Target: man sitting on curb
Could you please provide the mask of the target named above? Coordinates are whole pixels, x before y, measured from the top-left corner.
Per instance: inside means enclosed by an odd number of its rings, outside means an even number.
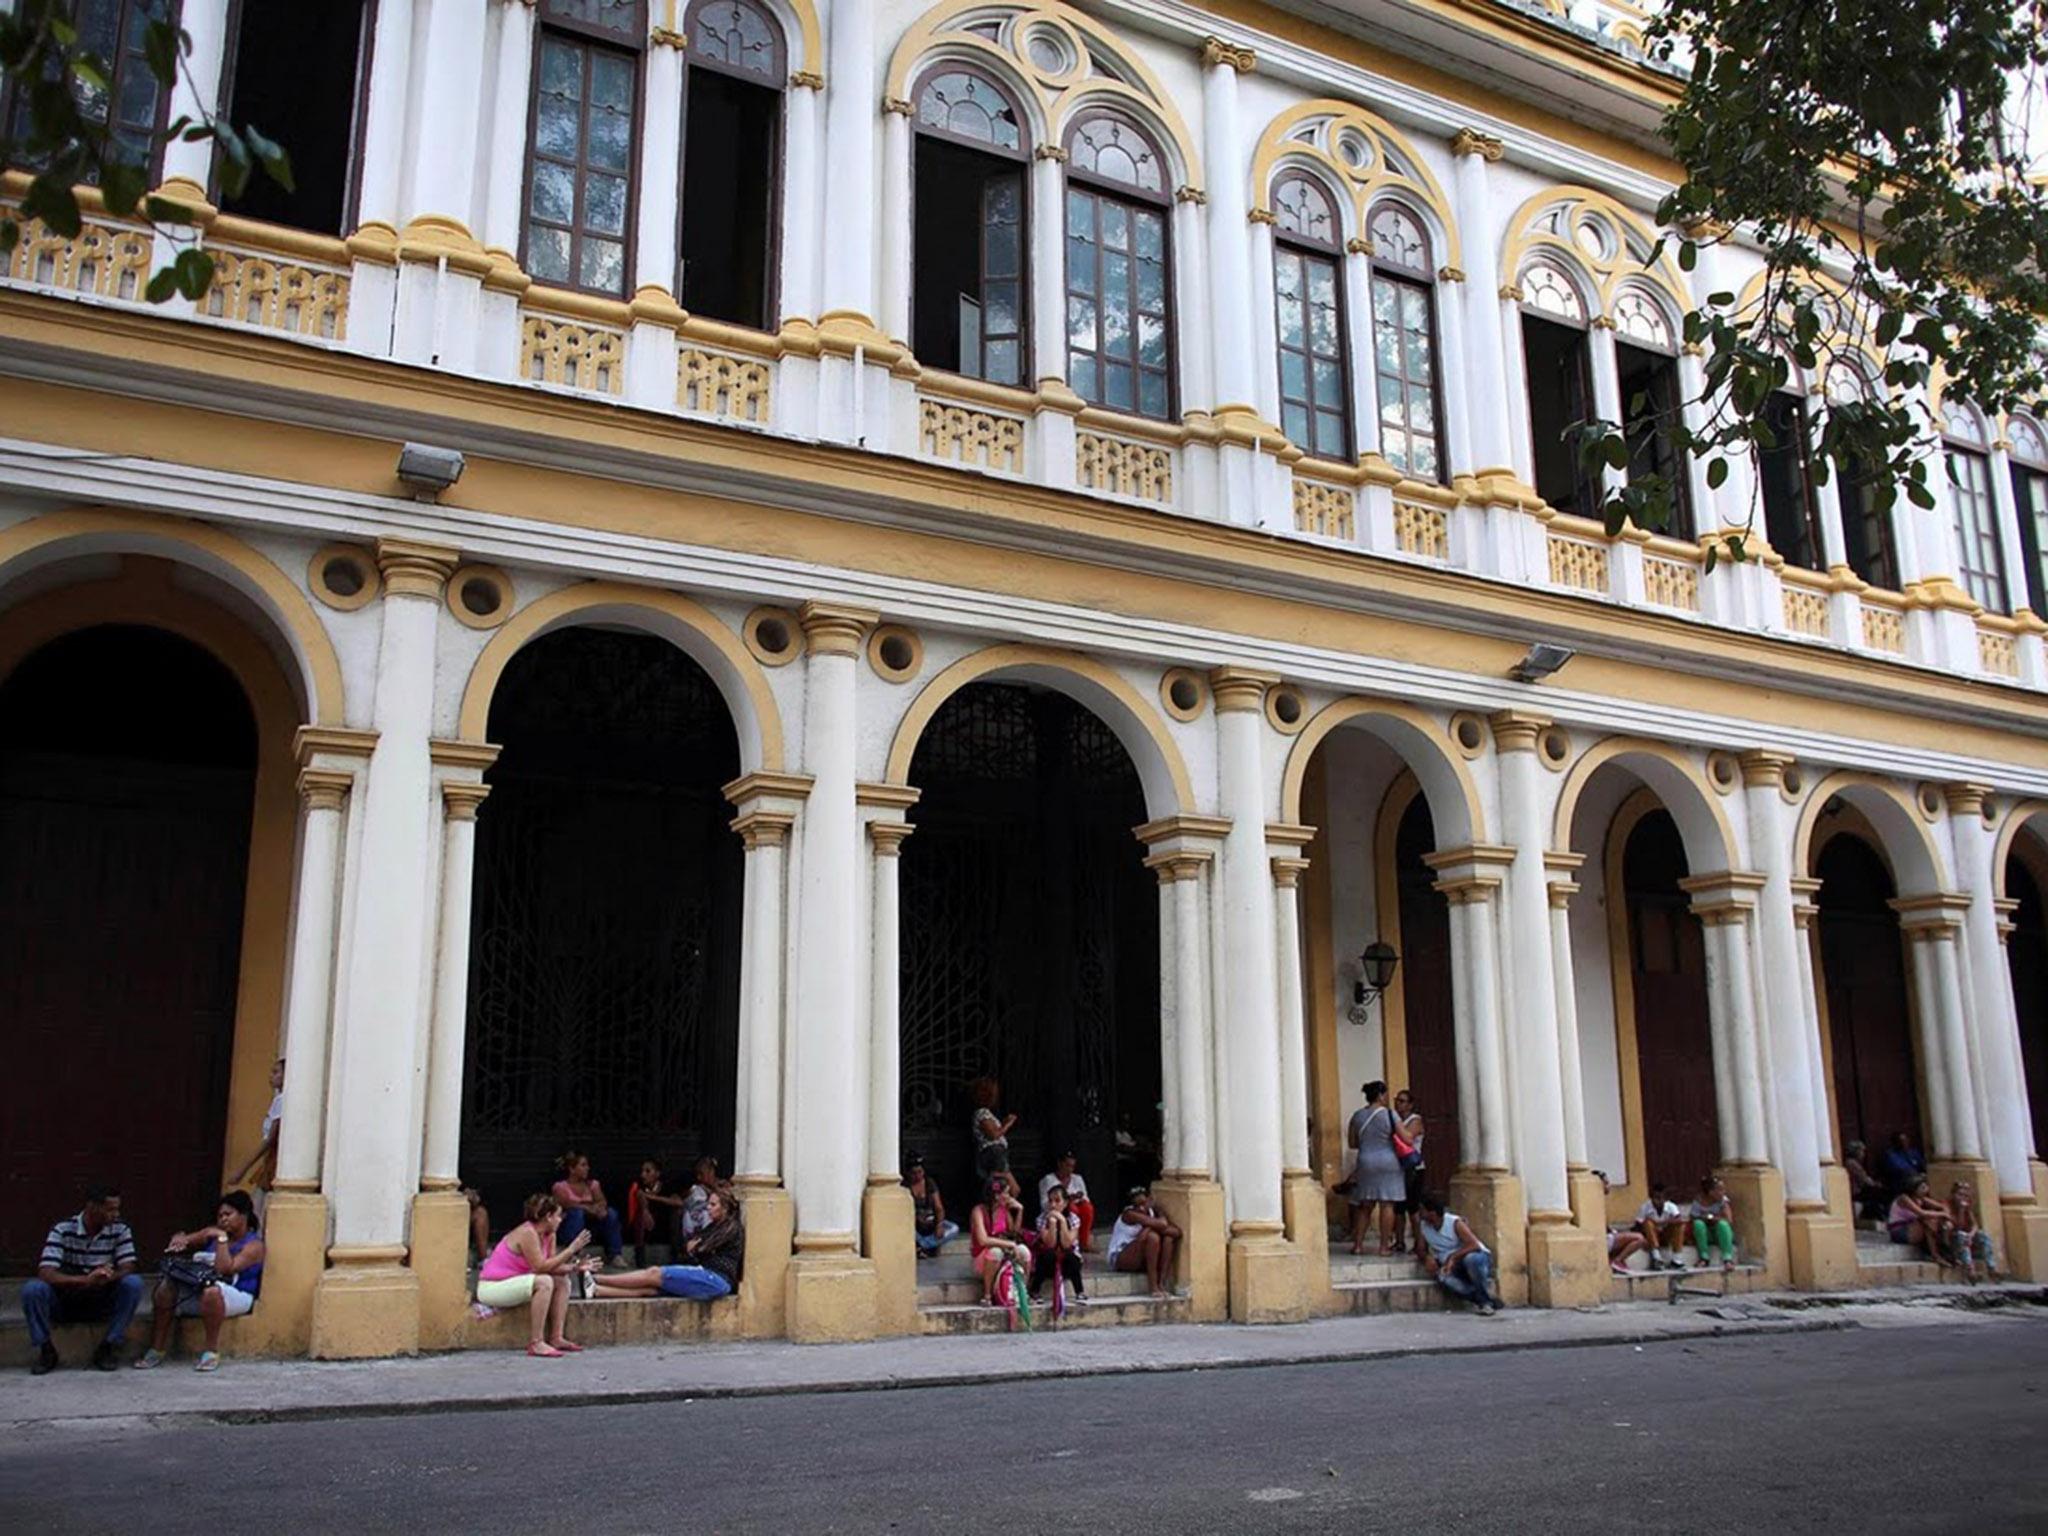
[[[1442,1195],[1432,1192],[1424,1194],[1419,1201],[1425,1270],[1448,1291],[1471,1302],[1481,1316],[1491,1316],[1502,1307],[1492,1294],[1492,1255],[1463,1218],[1447,1211]]]
[[[95,1368],[114,1371],[127,1328],[144,1292],[131,1231],[120,1219],[120,1193],[109,1186],[94,1186],[79,1214],[58,1223],[46,1236],[36,1277],[23,1286],[21,1299],[32,1346],[36,1351],[31,1374],[47,1374],[61,1363],[51,1336],[52,1324],[107,1320],[107,1331],[91,1358]]]

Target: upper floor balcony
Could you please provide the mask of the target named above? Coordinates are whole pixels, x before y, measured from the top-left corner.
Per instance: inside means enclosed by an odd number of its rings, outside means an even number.
[[[1202,18],[1002,0],[841,0],[823,17],[802,0],[325,0],[302,10],[183,0],[194,52],[171,101],[124,54],[106,108],[139,131],[202,108],[260,124],[294,153],[296,189],[256,182],[223,199],[207,145],[168,144],[151,181],[195,209],[191,226],[159,231],[95,213],[71,240],[30,223],[3,276],[8,287],[139,309],[150,272],[182,241],[210,251],[217,276],[204,301],[161,306],[169,316],[760,434],[945,464],[989,484],[1015,481],[1609,604],[2035,688],[2045,687],[2048,432],[2029,417],[1994,423],[1950,402],[1934,513],[1875,514],[1841,478],[1814,475],[1805,424],[1826,398],[1875,379],[1846,365],[1774,401],[1782,447],[1712,488],[1637,409],[1696,400],[1702,372],[1678,338],[1707,289],[1743,289],[1759,263],[1734,244],[1710,250],[1694,275],[1657,252],[1656,185],[1623,156],[1594,157],[1556,120],[1480,88],[1429,88],[1332,32],[1315,48],[1235,27],[1226,41]],[[1564,429],[1590,414],[1629,425],[1638,466],[1676,475],[1686,491],[1672,529],[1607,536]],[[1756,559],[1708,571],[1708,543],[1754,517]],[[155,0],[76,0],[82,24],[117,29]],[[1602,3],[1566,19],[1616,37],[1635,7]]]

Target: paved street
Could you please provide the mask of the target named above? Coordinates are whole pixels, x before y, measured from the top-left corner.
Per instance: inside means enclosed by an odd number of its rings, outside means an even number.
[[[1888,1531],[2038,1531],[2048,1525],[2048,1478],[2039,1459],[2048,1425],[2048,1319],[2028,1307],[1988,1315],[1948,1314],[1826,1332],[891,1391],[169,1429],[111,1419],[11,1435],[0,1449],[0,1529],[50,1531],[484,1531],[558,1524],[611,1532],[1086,1530],[1093,1533],[1333,1530],[1698,1531],[1757,1529]],[[1904,1457],[1947,1492],[1904,1495]]]

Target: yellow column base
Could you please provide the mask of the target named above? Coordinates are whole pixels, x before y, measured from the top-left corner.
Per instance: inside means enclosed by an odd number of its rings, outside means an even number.
[[[1975,1194],[1978,1217],[1982,1228],[1996,1236],[2003,1228],[2001,1203],[1995,1171],[1987,1160],[1975,1159],[1943,1159],[1930,1162],[1928,1172],[1931,1191],[1936,1200],[1948,1201],[1953,1183],[1959,1181],[1970,1182]]]
[[[1838,1164],[1824,1164],[1822,1168],[1824,1195],[1828,1214],[1850,1224],[1853,1231],[1855,1213],[1849,1177],[1845,1168]]]
[[[1224,1194],[1221,1185],[1209,1179],[1169,1176],[1156,1181],[1152,1187],[1154,1202],[1161,1214],[1181,1228],[1183,1235],[1176,1262],[1174,1287],[1189,1297],[1191,1321],[1220,1322],[1231,1314]],[[1114,1222],[1119,1208],[1097,1211],[1098,1227],[1105,1227]]]
[[[2010,1278],[2038,1282],[2048,1281],[2048,1211],[2038,1201],[2009,1197],[2002,1209],[2002,1243],[1998,1244],[1995,1261],[2000,1270]]]
[[[410,1265],[419,1278],[419,1347],[428,1350],[452,1349],[462,1341],[468,1314],[469,1206],[459,1189],[420,1192],[413,1200]]]
[[[1716,1169],[1731,1198],[1739,1262],[1761,1266],[1772,1285],[1791,1283],[1786,1234],[1786,1203],[1782,1173],[1768,1164],[1731,1164]]]
[[[786,1331],[786,1289],[794,1229],[794,1205],[786,1189],[775,1183],[741,1183],[737,1186],[745,1234],[745,1249],[739,1297],[740,1331],[747,1338],[782,1337]]]
[[[1231,1321],[1251,1324],[1292,1323],[1306,1320],[1309,1314],[1306,1268],[1301,1251],[1286,1240],[1281,1223],[1236,1223],[1229,1242],[1227,1260]]]
[[[1463,1217],[1494,1255],[1496,1284],[1501,1300],[1515,1306],[1529,1301],[1530,1281],[1525,1194],[1520,1179],[1507,1171],[1467,1168],[1455,1172],[1445,1197],[1452,1212]]]
[[[317,1192],[272,1191],[265,1203],[263,1226],[265,1249],[262,1304],[223,1336],[233,1338],[237,1355],[305,1356],[312,1338],[315,1291],[326,1268],[327,1232],[327,1201]]]
[[[1527,1228],[1528,1304],[1535,1307],[1560,1308],[1598,1305],[1607,1299],[1609,1273],[1606,1234],[1586,1231],[1564,1212],[1542,1212],[1532,1215]]]
[[[894,1180],[869,1184],[864,1191],[862,1207],[863,1251],[876,1270],[876,1330],[885,1336],[917,1332],[917,1270],[914,1203],[907,1189]]]
[[[800,1250],[789,1260],[785,1283],[786,1329],[790,1340],[801,1343],[859,1342],[877,1337],[877,1279],[875,1263],[845,1248],[807,1252]]]
[[[416,1354],[420,1346],[420,1276],[403,1262],[405,1251],[402,1247],[329,1250],[331,1265],[320,1278],[314,1297],[310,1354],[319,1359],[373,1358]]]
[[[1286,1238],[1303,1256],[1305,1296],[1310,1314],[1321,1315],[1335,1309],[1335,1297],[1330,1280],[1329,1239],[1325,1192],[1312,1174],[1305,1170],[1292,1170],[1283,1176],[1283,1216]]]
[[[1570,1168],[1567,1175],[1570,1202],[1574,1223],[1583,1230],[1605,1236],[1608,1222],[1606,1193],[1597,1174],[1588,1168]]]
[[[2030,1162],[2030,1173],[2036,1206],[2043,1209],[2048,1209],[2048,1164],[2036,1158]]]
[[[1799,1290],[1818,1291],[1854,1287],[1859,1277],[1853,1223],[1845,1216],[1838,1216],[1826,1205],[1788,1207],[1786,1218],[1787,1260],[1790,1283]]]

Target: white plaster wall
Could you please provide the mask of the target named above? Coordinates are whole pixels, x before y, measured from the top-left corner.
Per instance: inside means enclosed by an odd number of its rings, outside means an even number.
[[[1608,936],[1610,894],[1605,887],[1604,856],[1608,829],[1621,802],[1640,785],[1630,775],[1617,771],[1597,774],[1579,800],[1570,849],[1586,856],[1576,878],[1582,890],[1570,903],[1570,925],[1580,1038],[1581,1067],[1588,1154],[1591,1165],[1606,1171],[1617,1186],[1630,1179],[1623,1128],[1616,1014]]]

